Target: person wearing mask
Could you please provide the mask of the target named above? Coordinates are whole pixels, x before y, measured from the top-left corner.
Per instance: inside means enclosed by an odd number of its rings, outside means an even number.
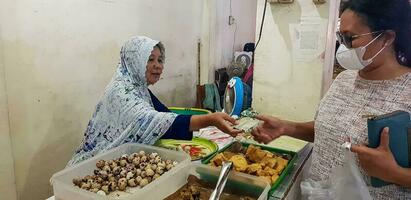
[[[337,36],[341,44],[336,54],[336,58],[341,66],[347,69],[339,74],[324,97],[320,102],[314,121],[300,123],[283,120],[270,116],[257,116],[263,123],[254,129],[252,133],[257,141],[267,143],[282,135],[286,135],[313,142],[312,164],[309,171],[309,178],[320,181],[328,179],[331,169],[343,163],[343,151],[341,146],[349,137],[354,145],[351,149],[357,155],[364,179],[368,186],[371,196],[375,199],[411,199],[411,169],[402,167],[397,164],[388,146],[390,131],[386,128],[382,131],[380,147],[373,149],[362,144],[367,144],[367,120],[366,115],[380,115],[399,110],[411,112],[411,9],[409,0],[349,0],[342,3],[340,28]],[[376,177],[393,184],[378,188],[370,186],[370,176]]]

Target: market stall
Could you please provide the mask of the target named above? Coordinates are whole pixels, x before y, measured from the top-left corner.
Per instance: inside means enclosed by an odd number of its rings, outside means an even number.
[[[78,198],[97,199],[104,199],[108,196],[120,199],[161,199],[173,194],[174,198],[180,199],[179,195],[185,192],[191,192],[191,186],[186,186],[182,188],[185,184],[190,183],[200,187],[202,183],[208,186],[207,192],[212,192],[216,183],[220,168],[216,168],[219,156],[224,157],[229,150],[233,150],[232,145],[238,142],[239,138],[233,138],[212,126],[194,133],[195,137],[190,141],[166,140],[160,141],[153,147],[135,144],[126,144],[89,160],[55,174],[52,179],[55,196],[48,199],[74,199]],[[234,161],[234,168],[226,185],[228,191],[234,191],[234,195],[250,195],[257,199],[298,199],[297,193],[304,165],[310,155],[312,146],[304,142],[286,138],[279,139],[277,143],[270,146],[258,144],[254,141],[242,138],[243,152],[233,156],[226,161]],[[250,172],[254,166],[261,167],[260,163],[250,164],[259,159],[268,161],[268,158],[259,158],[255,156],[263,154],[268,157],[283,156],[272,160],[278,164],[272,165],[273,169],[277,167],[282,167],[281,171],[276,175],[277,179],[270,181],[258,176],[267,175]],[[106,174],[107,170],[113,173],[118,173],[123,179],[116,180],[116,183],[125,182],[123,188],[116,187],[110,188],[110,183],[106,186],[102,183],[96,186],[92,180],[89,185],[84,180],[94,175]],[[143,176],[141,171],[131,168],[122,175],[123,171],[115,172],[120,170],[122,167],[137,167],[146,166],[141,169],[147,174]],[[146,164],[142,164],[144,159],[149,164],[154,163],[156,170],[147,170]],[[239,165],[241,159],[248,158],[244,166]],[[254,193],[244,193],[243,191],[256,190],[260,192]],[[283,167],[279,161],[283,159],[287,162]],[[111,162],[117,158],[119,166]],[[202,149],[204,149],[205,154],[198,154]],[[287,143],[289,148],[294,151],[287,150]],[[161,166],[164,161],[165,166]],[[170,197],[165,199],[174,199]],[[233,171],[241,171],[242,173]]]

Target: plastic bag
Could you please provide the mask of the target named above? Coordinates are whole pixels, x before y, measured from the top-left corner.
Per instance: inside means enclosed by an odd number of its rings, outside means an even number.
[[[320,181],[315,181],[311,179],[301,182],[301,190],[303,199],[314,200],[340,200],[344,199],[357,200],[373,200],[369,193],[368,189],[356,164],[353,153],[349,150],[345,150],[344,157],[344,162],[342,166],[338,166],[332,169],[331,173],[328,180]]]

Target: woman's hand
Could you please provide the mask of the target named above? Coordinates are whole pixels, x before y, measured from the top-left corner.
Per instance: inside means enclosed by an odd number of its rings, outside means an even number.
[[[227,114],[222,112],[218,112],[214,113],[208,114],[208,120],[211,126],[215,126],[216,127],[225,133],[226,133],[234,137],[237,135],[243,131],[235,129],[232,127],[237,123],[235,119],[231,117]]]
[[[225,133],[226,133],[234,137],[238,135],[237,134],[241,133],[241,130],[233,129],[233,125],[237,123],[235,119],[229,116],[228,114],[220,112],[215,112],[217,113],[213,113],[205,115],[194,115],[191,117],[190,126],[190,130],[193,131],[210,126],[214,126],[216,127]]]
[[[292,127],[291,123],[288,122],[274,117],[264,115],[260,115],[256,117],[256,118],[262,121],[263,121],[263,123],[259,125],[252,131],[252,136],[253,134],[255,141],[266,143],[266,144],[279,137],[286,134]]]
[[[357,153],[359,160],[360,165],[365,171],[368,175],[379,178],[388,182],[397,183],[398,175],[401,170],[401,168],[397,163],[389,147],[389,131],[388,127],[383,129],[381,134],[380,145],[376,148],[370,148],[364,145],[351,145],[351,151]]]

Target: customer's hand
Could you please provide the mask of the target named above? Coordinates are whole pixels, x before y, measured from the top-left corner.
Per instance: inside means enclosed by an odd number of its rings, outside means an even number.
[[[389,131],[388,127],[383,129],[381,134],[380,145],[376,148],[370,148],[364,145],[351,145],[351,151],[357,153],[359,160],[360,165],[369,176],[377,177],[383,180],[390,182],[395,182],[395,175],[401,168],[397,163],[390,149],[389,144]]]
[[[211,125],[216,127],[225,133],[226,133],[234,137],[241,133],[241,130],[234,129],[233,126],[233,125],[237,124],[236,120],[228,115],[228,114],[221,112],[217,112],[215,113],[207,114],[210,116],[208,116],[210,124]]]
[[[252,131],[252,135],[253,135],[255,140],[259,142],[268,143],[282,135],[285,135],[286,131],[289,130],[291,125],[286,121],[273,117],[264,115],[258,115],[256,118],[264,122],[259,125]]]

